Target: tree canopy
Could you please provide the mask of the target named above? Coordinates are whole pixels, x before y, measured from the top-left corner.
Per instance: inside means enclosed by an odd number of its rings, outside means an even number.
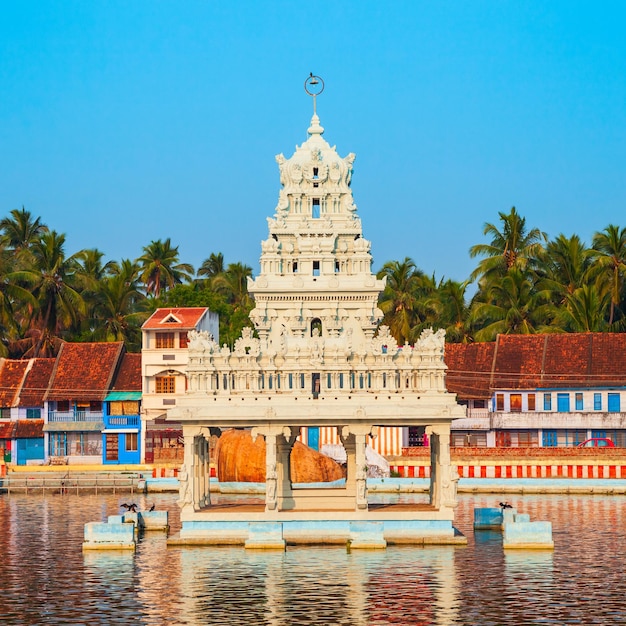
[[[179,258],[179,248],[168,239],[148,242],[138,259],[107,260],[104,252],[90,247],[68,255],[65,234],[58,233],[23,207],[11,210],[0,222],[0,355],[16,358],[54,355],[63,341],[123,341],[131,352],[141,349],[141,325],[158,306],[206,306],[220,315],[220,342],[232,346],[244,326],[251,326],[249,314],[254,304],[246,286],[254,270],[240,261],[226,262],[221,252],[211,252],[195,273],[193,267]],[[623,332],[626,328],[626,228],[611,224],[592,234],[590,246],[578,235],[558,234],[553,240],[537,227],[529,226],[514,206],[509,212],[499,212],[498,221],[484,224],[483,233],[487,240],[468,247],[470,256],[479,258],[476,268],[464,282],[426,275],[411,257],[386,261],[375,274],[387,282],[379,300],[383,320],[400,344],[415,341],[424,327],[445,328],[448,342],[492,341],[498,333],[578,332]]]

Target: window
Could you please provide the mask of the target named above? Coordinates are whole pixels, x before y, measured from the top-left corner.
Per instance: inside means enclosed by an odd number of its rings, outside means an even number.
[[[579,392],[575,392],[575,407],[577,411],[582,411],[583,409],[583,393]]]
[[[608,412],[620,412],[620,393],[608,393]]]
[[[594,410],[599,411],[603,410],[602,409],[602,398],[601,393],[594,393]]]
[[[550,393],[544,393],[543,399],[544,411],[551,411],[552,409],[552,397]]]
[[[312,218],[317,219],[321,218],[320,217],[320,199],[318,198],[313,198],[312,201]]]
[[[557,393],[557,412],[563,413],[570,412],[570,393]]]
[[[504,394],[496,394],[496,411],[504,411]]]
[[[536,409],[536,397],[534,393],[530,394],[529,393],[527,399],[528,403],[528,411],[535,411]]]
[[[521,394],[510,394],[510,412],[521,412],[522,408],[522,398]]]
[[[175,333],[171,332],[163,332],[159,333],[156,333],[156,349],[170,348],[174,348],[174,341]]]
[[[299,262],[295,261],[293,263],[292,269],[293,267],[293,273],[297,273],[298,271],[298,263]]]
[[[340,271],[340,264],[338,260],[336,260],[334,265],[335,269],[334,268],[335,273],[339,273]]]
[[[11,410],[12,409],[4,407],[0,408],[0,419],[10,419],[11,415],[10,414]]]
[[[557,430],[543,430],[542,437],[542,447],[556,447],[558,444]]]
[[[318,259],[317,261],[313,261],[313,276],[320,276],[320,262]]]
[[[125,448],[127,452],[137,452],[138,448],[138,437],[137,433],[127,433],[125,439],[126,439]]]
[[[40,419],[41,417],[41,411],[40,407],[35,409],[27,409],[26,411],[26,415],[27,419]]]
[[[180,348],[187,348],[188,346],[188,334],[186,330],[185,332],[183,332],[179,333],[179,344]]]
[[[59,433],[50,433],[49,438],[49,452],[50,456],[67,456],[68,451],[67,444],[67,434],[63,432]]]
[[[156,393],[175,393],[175,376],[156,376]]]
[[[496,431],[496,447],[511,447],[511,437],[509,431]]]

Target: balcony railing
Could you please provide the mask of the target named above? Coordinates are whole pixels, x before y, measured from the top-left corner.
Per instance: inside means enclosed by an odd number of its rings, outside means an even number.
[[[140,415],[116,415],[110,416],[110,415],[104,417],[105,428],[133,427],[139,427],[140,423]]]
[[[48,422],[97,422],[103,420],[103,411],[79,411],[48,411]]]

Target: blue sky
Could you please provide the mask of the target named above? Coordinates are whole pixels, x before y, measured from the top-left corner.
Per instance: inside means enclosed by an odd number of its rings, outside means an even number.
[[[578,233],[586,242],[612,222],[626,227],[626,4],[619,2],[461,2],[441,1],[379,2],[359,1],[273,2],[47,1],[2,3],[0,18],[0,216],[21,205],[67,236],[67,253],[96,246],[112,259],[136,258],[151,240],[171,237],[183,260],[197,266],[212,252],[223,252],[226,262],[244,261],[257,272],[261,240],[267,237],[266,217],[273,213],[279,189],[276,153],[290,154],[305,138],[313,106],[301,87],[310,70],[324,78],[327,87],[317,104],[326,139],[343,155],[356,152],[353,191],[366,238],[371,239],[375,270],[388,260],[411,256],[424,271],[464,281],[477,263],[467,252],[472,244],[483,242],[482,227],[515,205],[530,225],[551,235]]]

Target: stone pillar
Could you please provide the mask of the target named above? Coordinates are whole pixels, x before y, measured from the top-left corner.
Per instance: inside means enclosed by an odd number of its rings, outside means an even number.
[[[368,508],[367,495],[367,471],[366,454],[367,436],[377,436],[377,427],[370,424],[351,424],[343,427],[341,431],[341,437],[348,456],[346,488],[354,484],[355,490],[355,510],[365,510]],[[364,410],[360,407],[357,412],[362,412],[364,416]]]
[[[430,502],[436,509],[447,508],[452,508],[456,506],[456,488],[459,477],[456,468],[451,465],[450,448],[450,425],[447,423],[428,426],[426,432],[430,439],[431,461]]]
[[[187,432],[184,428],[184,461],[179,474],[179,499],[178,503],[181,509],[181,514],[195,510],[194,494],[194,472],[193,468],[194,460],[194,451],[195,435]]]
[[[290,471],[290,454],[291,450],[299,430],[279,425],[269,425],[265,426],[252,428],[251,434],[254,441],[258,435],[264,435],[266,444],[266,511],[274,511],[279,509],[292,497]]]
[[[203,428],[202,447],[202,489],[200,503],[200,507],[210,506],[210,432]]]

